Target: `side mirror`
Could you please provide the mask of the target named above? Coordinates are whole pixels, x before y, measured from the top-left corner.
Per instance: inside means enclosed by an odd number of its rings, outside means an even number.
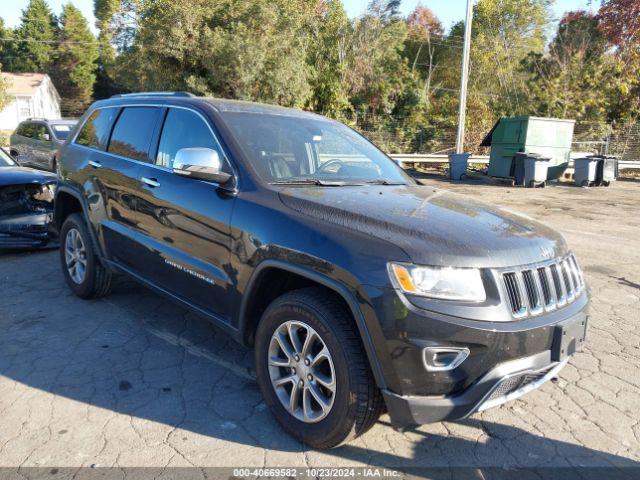
[[[49,133],[44,133],[43,136],[43,140],[45,141],[49,141],[51,140],[50,135]]]
[[[183,148],[178,151],[173,163],[173,172],[178,175],[214,182],[222,186],[231,179],[231,174],[222,171],[222,162],[217,151],[207,148]]]

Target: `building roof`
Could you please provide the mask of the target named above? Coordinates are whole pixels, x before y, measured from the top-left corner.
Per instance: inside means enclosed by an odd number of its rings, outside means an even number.
[[[40,73],[12,73],[2,72],[0,75],[7,85],[7,95],[33,95],[41,85],[47,75]]]

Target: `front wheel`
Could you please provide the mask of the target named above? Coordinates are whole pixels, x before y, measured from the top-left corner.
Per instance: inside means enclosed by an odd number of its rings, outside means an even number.
[[[263,315],[256,334],[255,351],[257,379],[266,403],[277,420],[286,431],[301,442],[318,449],[332,448],[366,432],[378,420],[383,408],[383,401],[372,375],[356,328],[350,313],[336,297],[321,288],[306,288],[285,294],[274,301]]]
[[[112,275],[101,263],[95,252],[91,238],[82,216],[78,213],[70,214],[64,222],[60,232],[60,259],[63,272],[67,285],[77,296],[85,299],[96,298],[107,295],[110,291]]]

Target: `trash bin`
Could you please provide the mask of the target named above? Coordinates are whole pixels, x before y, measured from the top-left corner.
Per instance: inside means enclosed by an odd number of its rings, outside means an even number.
[[[601,155],[603,156],[593,156],[598,159],[596,171],[596,178],[595,182],[597,186],[609,186],[611,182],[616,180],[618,175],[618,160],[614,157]]]
[[[545,157],[538,154],[529,154],[524,161],[524,168],[525,186],[532,188],[537,187],[535,186],[545,187],[548,176],[548,170],[550,165],[551,159],[550,157]]]
[[[548,174],[548,170],[551,159],[550,157],[545,157],[539,154],[523,152],[516,152],[514,160],[514,170],[515,184],[519,185],[523,185],[528,187],[545,186]]]
[[[449,155],[449,167],[450,179],[456,181],[460,180],[466,175],[468,164],[468,160],[471,154],[465,153],[460,154],[453,154]]]
[[[577,186],[587,187],[595,184],[598,164],[599,162],[598,157],[590,156],[589,157],[579,158],[574,160],[574,181]]]

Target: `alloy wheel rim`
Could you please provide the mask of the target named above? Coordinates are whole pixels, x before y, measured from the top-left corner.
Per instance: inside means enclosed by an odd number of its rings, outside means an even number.
[[[303,322],[293,320],[282,323],[273,333],[268,350],[268,366],[272,386],[283,407],[295,418],[306,423],[316,423],[325,418],[330,412],[334,402],[336,390],[336,380],[335,371],[331,355],[324,341],[315,330]]]
[[[87,263],[85,246],[79,231],[73,227],[67,233],[65,240],[65,260],[68,273],[71,279],[77,284],[81,284],[85,279]]]

